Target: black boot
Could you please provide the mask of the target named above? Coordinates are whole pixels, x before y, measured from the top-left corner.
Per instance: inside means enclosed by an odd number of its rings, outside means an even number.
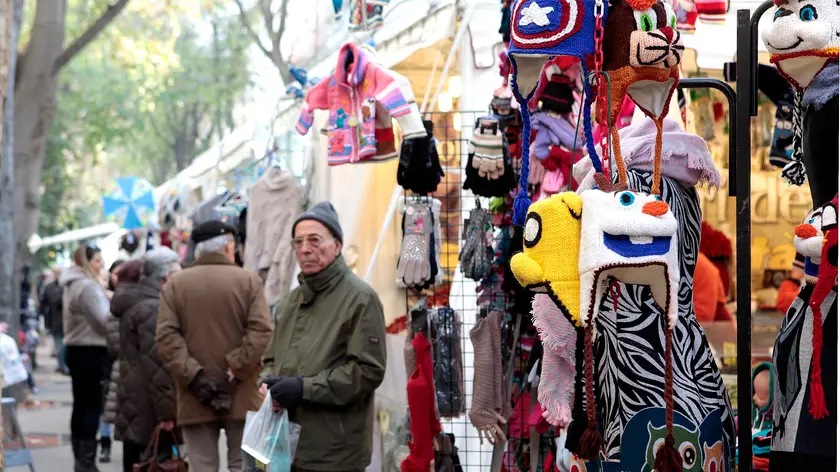
[[[99,472],[99,470],[96,466],[96,457],[98,445],[96,439],[86,439],[84,440],[80,440],[78,446],[78,454],[77,454],[74,468],[74,472]]]
[[[100,437],[100,443],[101,449],[99,463],[111,463],[111,449],[112,441],[111,437]]]
[[[78,459],[79,455],[79,445],[80,441],[78,439],[72,438],[71,439],[72,449],[74,460]]]

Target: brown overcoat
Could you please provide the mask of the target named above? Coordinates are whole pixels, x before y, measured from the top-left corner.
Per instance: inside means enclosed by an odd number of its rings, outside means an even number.
[[[240,268],[221,255],[209,253],[200,256],[192,267],[174,275],[166,284],[162,293],[156,340],[159,354],[176,385],[177,411],[177,424],[183,426],[226,419],[244,420],[248,410],[256,411],[260,407],[261,399],[257,388],[262,356],[269,342],[272,329],[268,307],[264,295],[262,282],[258,275]],[[239,381],[229,416],[219,417],[187,389],[190,383],[201,370],[210,379],[222,378],[229,368]]]

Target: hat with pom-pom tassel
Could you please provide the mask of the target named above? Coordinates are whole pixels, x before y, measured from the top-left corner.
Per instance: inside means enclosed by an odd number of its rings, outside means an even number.
[[[519,106],[523,124],[522,135],[524,140],[530,137],[531,130],[529,102],[536,90],[545,62],[553,56],[567,56],[579,58],[584,65],[586,58],[594,53],[595,45],[594,35],[596,12],[596,0],[515,0],[511,10],[511,37],[509,56],[512,68],[512,78],[511,83],[513,94]],[[523,226],[531,202],[528,193],[528,180],[530,156],[529,146],[522,145],[520,188],[514,202],[513,224]],[[590,129],[586,135],[587,147],[594,151]],[[589,116],[588,102],[585,106],[585,115]],[[601,14],[606,17],[606,5]]]

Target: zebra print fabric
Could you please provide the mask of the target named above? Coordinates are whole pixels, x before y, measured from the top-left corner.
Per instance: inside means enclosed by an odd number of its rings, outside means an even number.
[[[610,461],[621,458],[620,442],[624,428],[634,415],[645,408],[664,407],[664,315],[655,304],[649,287],[616,282],[604,297],[596,323],[598,335],[595,345],[595,353],[598,364],[598,414],[605,442],[604,452]],[[680,252],[679,318],[673,332],[673,354],[675,411],[699,426],[709,415],[720,414],[724,458],[722,472],[729,471],[734,460],[735,428],[731,405],[721,376],[713,358],[704,332],[695,318],[693,303],[693,276],[700,243],[701,211],[695,188],[686,188],[670,178],[662,177],[661,197],[668,203],[679,223],[678,235]],[[650,192],[652,173],[628,169],[628,184],[632,189]]]

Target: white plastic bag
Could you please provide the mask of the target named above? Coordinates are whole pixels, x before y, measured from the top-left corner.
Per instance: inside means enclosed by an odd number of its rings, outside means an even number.
[[[252,458],[259,464],[258,468],[267,472],[290,472],[300,434],[300,426],[289,421],[287,411],[274,412],[270,395],[266,395],[259,410],[247,413],[241,446],[242,451]]]

